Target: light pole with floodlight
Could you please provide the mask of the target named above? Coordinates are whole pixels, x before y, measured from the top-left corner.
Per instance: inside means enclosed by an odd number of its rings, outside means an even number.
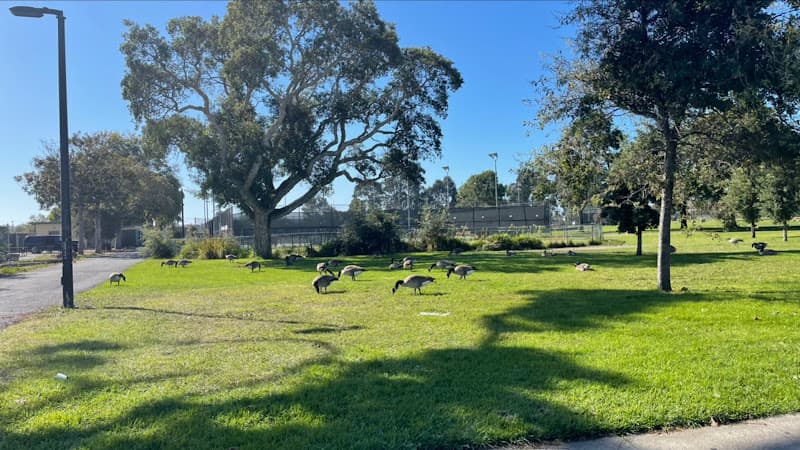
[[[44,15],[56,15],[58,26],[58,64],[60,135],[61,214],[62,224],[61,236],[62,240],[62,292],[64,308],[74,308],[73,273],[72,266],[73,254],[72,243],[70,193],[70,185],[68,125],[67,115],[65,43],[65,18],[61,10],[23,6],[10,7],[11,14],[21,17],[40,18]]]
[[[497,163],[498,155],[495,151],[487,155],[494,160],[494,174],[495,200],[496,211],[498,223],[498,229],[500,225],[499,207],[498,198],[498,184],[497,167]]]

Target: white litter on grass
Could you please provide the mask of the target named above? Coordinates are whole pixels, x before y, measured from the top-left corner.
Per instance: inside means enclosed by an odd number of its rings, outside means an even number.
[[[68,376],[62,373],[57,373],[54,378],[57,380],[67,380],[68,378]]]
[[[450,312],[441,313],[439,312],[420,312],[419,314],[423,316],[428,316],[445,317],[450,315]]]

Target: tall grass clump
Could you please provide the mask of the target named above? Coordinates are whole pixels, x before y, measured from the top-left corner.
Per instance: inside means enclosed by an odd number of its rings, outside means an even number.
[[[157,258],[172,258],[177,254],[178,248],[177,244],[172,240],[169,232],[165,230],[157,230],[153,229],[144,231],[144,246],[148,255]]]

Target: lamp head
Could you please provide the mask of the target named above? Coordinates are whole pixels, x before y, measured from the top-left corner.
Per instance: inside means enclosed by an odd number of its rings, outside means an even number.
[[[490,153],[488,156],[494,159],[497,159],[498,155],[496,152],[492,152],[494,153]]]
[[[51,9],[43,7],[44,8],[40,8],[25,6],[16,6],[9,8],[12,14],[19,17],[23,17],[40,18],[44,16],[42,15],[49,14],[59,16],[63,16],[63,12],[60,10]]]

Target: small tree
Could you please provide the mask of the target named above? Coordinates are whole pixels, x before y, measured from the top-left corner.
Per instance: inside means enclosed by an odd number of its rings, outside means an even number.
[[[798,185],[798,176],[797,163],[791,163],[783,166],[779,165],[769,169],[761,181],[760,196],[761,200],[760,205],[766,214],[773,219],[776,223],[781,225],[783,230],[783,242],[788,241],[788,223],[800,209],[800,189]]]
[[[423,209],[419,226],[417,230],[417,238],[420,242],[428,251],[443,250],[446,245],[448,239],[451,235],[451,228],[448,222],[448,213],[444,210],[439,210],[428,207]]]
[[[729,184],[727,192],[723,200],[724,206],[727,206],[727,210],[739,213],[750,226],[751,234],[751,238],[756,238],[756,223],[759,219],[761,214],[759,196],[760,185],[763,180],[763,173],[758,166],[747,165],[747,166],[734,169]]]

